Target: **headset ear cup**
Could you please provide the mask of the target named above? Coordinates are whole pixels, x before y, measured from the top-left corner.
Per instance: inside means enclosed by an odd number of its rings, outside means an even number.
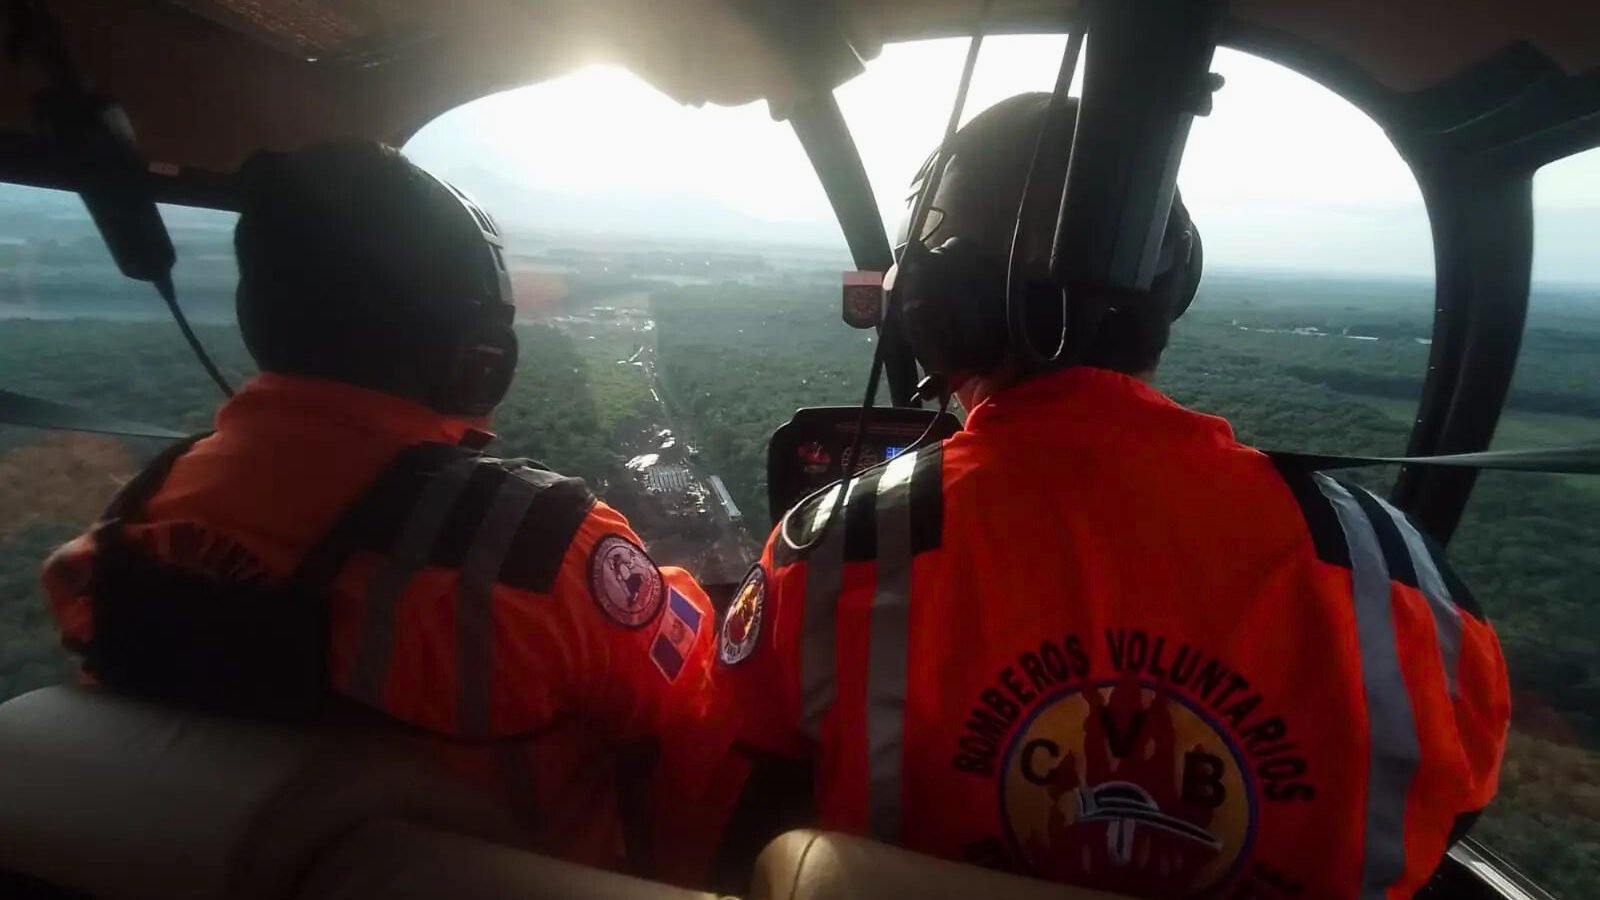
[[[895,286],[897,293],[899,323],[915,358],[928,373],[941,374],[947,372],[947,341],[940,299],[937,293],[937,280],[931,276],[930,251],[916,244],[908,245],[896,267]]]
[[[488,416],[503,400],[513,381],[518,362],[519,346],[515,332],[509,324],[493,324],[471,335],[459,357],[461,362],[452,384],[450,402],[464,414],[471,416]]]
[[[1007,315],[1007,291],[1008,267],[1004,262],[990,257],[969,242],[954,237],[940,248],[950,293],[950,301],[947,306],[953,371],[963,373],[988,373],[1004,359],[1009,342]]]
[[[986,373],[996,368],[1005,357],[1010,341],[1007,313],[1007,266],[981,259],[974,260],[962,299],[958,305],[959,314],[956,337],[963,347],[964,364],[958,371],[977,373]]]
[[[1169,261],[1167,270],[1160,275],[1163,282],[1157,289],[1167,306],[1168,321],[1175,321],[1185,313],[1195,297],[1203,272],[1203,246],[1200,234],[1187,207],[1182,200],[1181,190],[1175,190],[1166,231],[1163,236],[1163,257]]]
[[[1170,321],[1176,321],[1187,311],[1196,296],[1203,274],[1203,244],[1199,232],[1191,224],[1188,230],[1189,239],[1188,261],[1178,276],[1181,280],[1176,289],[1169,317]]]
[[[980,255],[962,239],[953,237],[934,249],[908,249],[897,277],[906,279],[900,301],[908,339],[918,360],[930,374],[946,375],[988,372],[1004,357],[1008,337],[1005,310],[1005,267]]]

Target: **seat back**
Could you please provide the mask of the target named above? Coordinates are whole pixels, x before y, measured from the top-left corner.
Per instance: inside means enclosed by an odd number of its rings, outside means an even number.
[[[785,833],[768,846],[757,859],[752,889],[752,900],[865,900],[914,897],[925,900],[1126,900],[1115,895],[1016,876],[931,857],[865,839],[840,834],[807,830]]]
[[[714,896],[567,863],[407,822],[387,820],[366,824],[339,842],[310,873],[295,900],[420,900],[427,897],[455,900],[717,900]]]
[[[298,732],[225,717],[195,715],[81,688],[61,687],[38,690],[0,705],[0,869],[108,900],[205,900],[224,897],[251,900],[287,897],[333,843],[371,819],[390,818],[418,821],[492,840],[515,842],[518,836],[510,818],[490,802],[419,760],[397,741],[337,727]]]

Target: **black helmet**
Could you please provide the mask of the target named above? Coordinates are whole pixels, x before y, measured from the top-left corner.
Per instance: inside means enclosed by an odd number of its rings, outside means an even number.
[[[900,227],[901,264],[896,274],[908,336],[921,362],[932,372],[987,371],[1004,358],[1008,339],[1005,316],[1007,275],[1014,234],[1019,238],[1020,270],[1028,285],[1030,332],[1042,336],[1034,342],[1048,353],[1061,331],[1061,295],[1049,278],[1049,259],[1066,171],[1064,154],[1050,154],[1030,184],[1028,179],[1036,138],[1045,121],[1051,97],[1048,93],[1027,93],[1008,98],[979,114],[952,137],[938,186],[916,246],[908,246],[909,210]],[[1179,195],[1175,195],[1164,238],[1156,281],[1148,293],[1119,299],[1102,322],[1082,362],[1127,372],[1152,368],[1166,342],[1169,325],[1187,309],[1198,287],[1202,266],[1200,237]],[[914,178],[910,206],[928,183],[941,155],[934,153]],[[1058,146],[1070,141],[1077,100],[1070,100],[1065,134],[1051,136]],[[1017,217],[1025,189],[1035,192],[1028,221],[1018,224]]]
[[[481,415],[490,411],[508,388],[516,356],[510,288],[493,222],[453,188],[414,165],[394,148],[368,140],[337,140],[285,154],[259,152],[241,169],[242,207],[234,238],[240,273],[237,309],[243,340],[262,370],[332,379],[418,400],[448,414]],[[489,343],[495,372],[463,390],[463,369],[482,361],[470,357]]]

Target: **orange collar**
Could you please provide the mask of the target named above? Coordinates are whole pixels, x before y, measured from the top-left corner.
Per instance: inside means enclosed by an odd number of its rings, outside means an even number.
[[[373,390],[324,379],[265,373],[250,380],[218,410],[214,424],[218,433],[228,435],[262,431],[273,434],[311,432],[320,435],[348,431],[389,438],[405,444],[425,442],[460,443],[478,424],[443,414],[417,402]]]
[[[1001,433],[1020,427],[1031,431],[1040,430],[1052,436],[1104,436],[1112,440],[1127,435],[1204,440],[1209,443],[1233,444],[1233,431],[1224,419],[1188,410],[1143,381],[1118,372],[1090,367],[1076,367],[1036,376],[996,392],[969,412],[964,430],[977,433]]]

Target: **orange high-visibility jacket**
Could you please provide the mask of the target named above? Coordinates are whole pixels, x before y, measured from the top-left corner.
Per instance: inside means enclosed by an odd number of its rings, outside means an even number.
[[[713,613],[704,593],[684,570],[656,567],[623,517],[593,497],[583,482],[521,464],[457,451],[470,425],[395,397],[325,381],[265,375],[245,386],[217,415],[215,432],[181,454],[128,533],[164,563],[234,581],[287,579],[310,548],[359,497],[368,506],[356,534],[357,549],[332,581],[329,671],[336,692],[445,740],[429,740],[442,762],[478,786],[499,791],[529,823],[534,847],[583,862],[616,865],[626,852],[618,808],[619,770],[650,756],[626,752],[637,744],[670,755],[701,704],[713,650]],[[62,547],[45,565],[44,581],[65,642],[82,647],[94,633],[89,587],[96,541],[87,534]]]
[[[1440,863],[1449,839],[1493,797],[1509,719],[1508,681],[1496,636],[1469,594],[1410,520],[1379,497],[1323,475],[1294,470],[1236,442],[1224,420],[1187,411],[1137,379],[1080,367],[1033,379],[977,405],[961,433],[940,445],[901,456],[850,484],[842,520],[827,527],[838,491],[792,510],[738,594],[719,634],[718,688],[737,699],[745,744],[815,755],[821,823],[939,855],[1135,896],[1409,897]]]

